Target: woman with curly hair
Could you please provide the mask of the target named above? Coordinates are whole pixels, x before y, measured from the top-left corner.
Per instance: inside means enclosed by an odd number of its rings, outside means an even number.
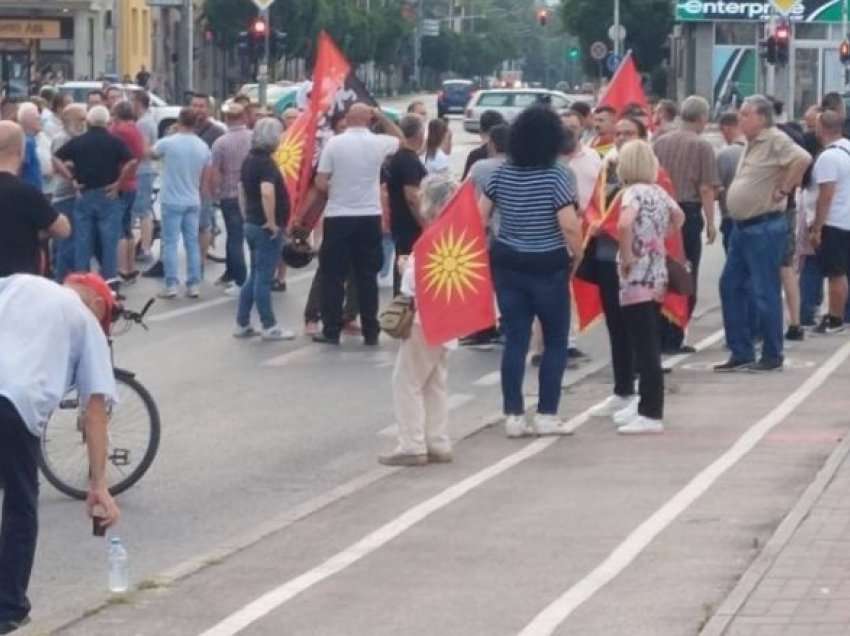
[[[481,196],[480,206],[486,222],[495,205],[500,211],[500,222],[491,246],[491,262],[505,340],[501,371],[506,433],[508,437],[521,437],[535,433],[541,435],[567,434],[558,415],[562,379],[566,363],[570,305],[568,280],[582,257],[581,229],[576,212],[577,197],[574,179],[557,161],[564,142],[564,133],[558,115],[546,106],[538,105],[523,111],[512,124],[508,144],[508,161],[494,172]],[[532,428],[526,423],[522,387],[532,325],[536,317],[541,323],[544,346],[539,373],[539,404]]]

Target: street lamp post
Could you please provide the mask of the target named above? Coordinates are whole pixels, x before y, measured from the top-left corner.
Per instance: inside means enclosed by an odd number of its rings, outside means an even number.
[[[619,58],[621,54],[620,27],[620,0],[614,0],[614,26],[615,36],[613,44],[614,44],[614,54]]]

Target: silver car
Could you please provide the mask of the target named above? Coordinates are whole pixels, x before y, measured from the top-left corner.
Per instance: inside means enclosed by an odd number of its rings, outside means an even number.
[[[483,112],[492,110],[500,113],[509,124],[521,112],[530,106],[541,102],[549,104],[556,112],[566,111],[574,100],[562,92],[545,89],[525,88],[522,89],[499,89],[483,90],[473,95],[466,107],[464,117],[464,129],[469,132],[478,132],[480,117]]]

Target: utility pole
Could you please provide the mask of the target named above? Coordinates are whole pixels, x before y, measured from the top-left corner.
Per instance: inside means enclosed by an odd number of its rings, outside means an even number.
[[[270,45],[270,17],[268,8],[260,11],[260,19],[265,26],[264,34],[263,53],[262,61],[260,62],[258,72],[258,97],[261,108],[264,108],[267,104],[268,85],[269,77]]]
[[[768,95],[775,95],[776,73],[775,64],[768,64],[766,69],[765,88],[765,93]],[[772,37],[775,30],[775,26],[776,22],[773,7],[770,7],[768,20],[766,24],[766,39]]]
[[[186,33],[186,53],[185,57],[186,69],[185,75],[186,79],[186,84],[185,91],[194,91],[194,0],[186,0],[185,10],[184,14]]]
[[[414,66],[413,73],[415,88],[419,90],[421,83],[421,54],[422,32],[422,20],[423,0],[417,0],[416,5],[416,10],[414,36]]]
[[[841,3],[842,9],[842,40],[846,41],[848,37],[848,5],[846,1]],[[850,81],[850,66],[844,63],[844,79],[845,91]]]
[[[620,0],[614,0],[614,29],[617,37],[614,38],[614,54],[619,58],[621,54],[621,41],[619,36],[620,30]]]

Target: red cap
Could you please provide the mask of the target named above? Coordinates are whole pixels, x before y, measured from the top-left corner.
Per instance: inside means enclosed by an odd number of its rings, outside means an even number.
[[[82,286],[86,287],[92,291],[103,301],[105,309],[104,315],[100,322],[105,332],[109,332],[112,320],[112,313],[115,303],[115,298],[112,290],[101,276],[95,273],[73,273],[66,277],[64,283]]]

